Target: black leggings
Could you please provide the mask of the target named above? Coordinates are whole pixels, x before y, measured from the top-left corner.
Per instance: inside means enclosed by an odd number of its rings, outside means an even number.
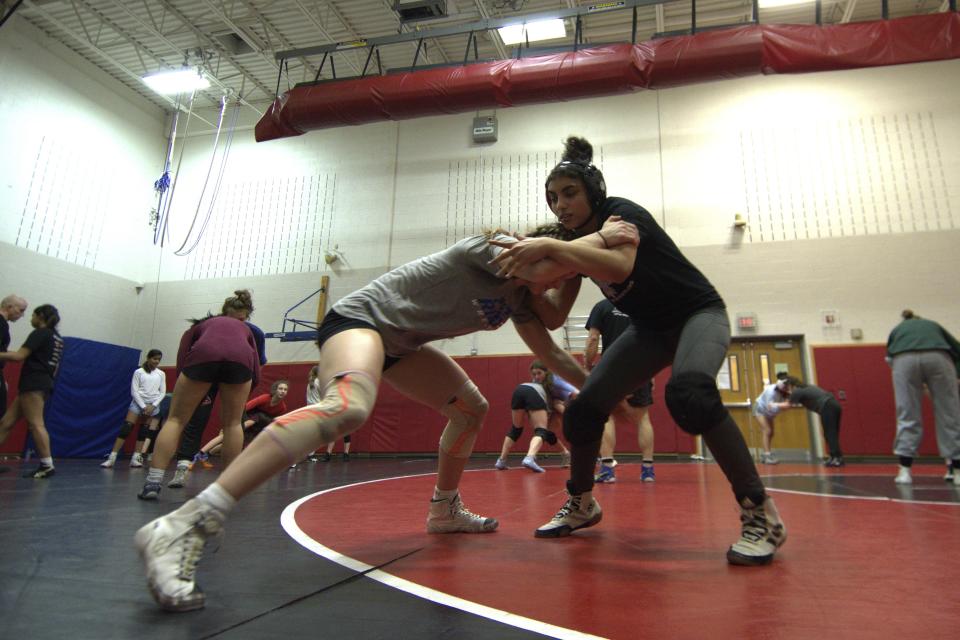
[[[828,444],[829,452],[830,457],[839,458],[843,457],[840,445],[839,436],[840,424],[842,408],[839,402],[833,398],[829,398],[819,412],[824,433],[825,438]]]
[[[632,325],[606,349],[598,365],[593,369],[575,402],[581,402],[592,409],[590,424],[571,424],[572,416],[585,413],[568,409],[564,416],[564,431],[587,429],[587,442],[572,447],[570,492],[578,493],[592,489],[594,465],[599,451],[604,422],[609,414],[621,400],[650,379],[658,372],[672,364],[672,378],[679,374],[697,372],[714,378],[725,358],[730,339],[730,328],[725,309],[713,307],[693,313],[679,329],[656,331]],[[729,482],[738,501],[748,498],[757,505],[765,498],[765,491],[740,430],[729,412],[724,412],[724,418],[703,433],[703,438]]]

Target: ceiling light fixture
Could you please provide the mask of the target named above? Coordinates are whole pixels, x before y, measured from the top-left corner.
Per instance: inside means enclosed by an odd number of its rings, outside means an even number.
[[[505,26],[498,29],[500,37],[505,45],[511,45],[529,42],[562,38],[566,36],[565,22],[561,19],[550,19],[532,22],[516,24]]]
[[[189,92],[210,87],[210,82],[198,68],[182,68],[180,69],[163,71],[152,73],[142,77],[143,82],[156,92],[162,95],[170,95]]]

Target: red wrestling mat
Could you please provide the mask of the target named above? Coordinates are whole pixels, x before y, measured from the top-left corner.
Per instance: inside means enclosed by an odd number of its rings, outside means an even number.
[[[788,541],[770,567],[731,567],[725,561],[725,550],[739,536],[738,510],[716,465],[661,464],[655,485],[638,482],[639,465],[618,466],[618,484],[597,486],[595,493],[604,511],[601,524],[559,540],[538,540],[531,534],[563,504],[566,469],[533,474],[521,469],[466,472],[461,487],[466,506],[475,512],[500,519],[500,530],[491,534],[428,535],[425,531],[427,502],[433,488],[434,475],[403,477],[348,486],[309,496],[289,506],[283,514],[283,527],[299,542],[315,552],[393,586],[457,608],[556,637],[661,638],[812,638],[934,637],[955,626],[960,617],[960,603],[951,595],[960,564],[960,507],[948,504],[912,504],[888,500],[773,492],[788,529]],[[776,475],[811,474],[810,465],[780,465]],[[873,473],[892,476],[889,467],[856,466],[855,474]]]

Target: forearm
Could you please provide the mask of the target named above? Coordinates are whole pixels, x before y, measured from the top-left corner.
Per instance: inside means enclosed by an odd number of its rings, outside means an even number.
[[[591,369],[593,364],[596,360],[599,349],[599,341],[591,338],[588,338],[585,349],[584,358],[587,369]]]
[[[565,281],[558,289],[552,289],[541,295],[532,295],[531,307],[546,327],[552,330],[562,326],[569,314],[580,288],[580,278],[576,278]]]
[[[567,242],[555,241],[550,244],[550,257],[568,270],[587,275],[603,281],[614,282],[621,282],[628,277],[633,267],[633,259],[636,254],[636,246],[624,245],[611,249],[593,247],[591,242]]]
[[[22,348],[16,351],[0,352],[0,360],[6,361],[21,362],[25,360],[30,352],[27,350]]]
[[[575,272],[571,269],[550,258],[545,258],[531,264],[519,267],[513,272],[513,276],[531,282],[539,284],[551,283],[569,277]]]

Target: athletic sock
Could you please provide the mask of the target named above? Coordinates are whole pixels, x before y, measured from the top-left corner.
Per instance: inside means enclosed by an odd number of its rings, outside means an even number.
[[[225,489],[215,482],[209,486],[197,495],[197,499],[206,503],[217,510],[226,515],[233,509],[237,502]]]
[[[40,462],[42,466],[49,467],[53,468],[53,461],[52,457],[43,457],[45,458],[40,458]]]
[[[189,460],[182,459],[177,461],[177,469],[187,469],[191,466],[191,461]]]
[[[148,471],[146,479],[146,483],[162,483],[164,475],[164,469],[157,469],[151,467]]]
[[[435,487],[435,489],[433,497],[433,501],[439,501],[444,500],[449,501],[453,499],[458,493],[458,489],[448,490],[441,490]]]
[[[609,457],[607,458],[601,458],[601,463],[607,466],[611,466],[614,461],[614,457]]]

